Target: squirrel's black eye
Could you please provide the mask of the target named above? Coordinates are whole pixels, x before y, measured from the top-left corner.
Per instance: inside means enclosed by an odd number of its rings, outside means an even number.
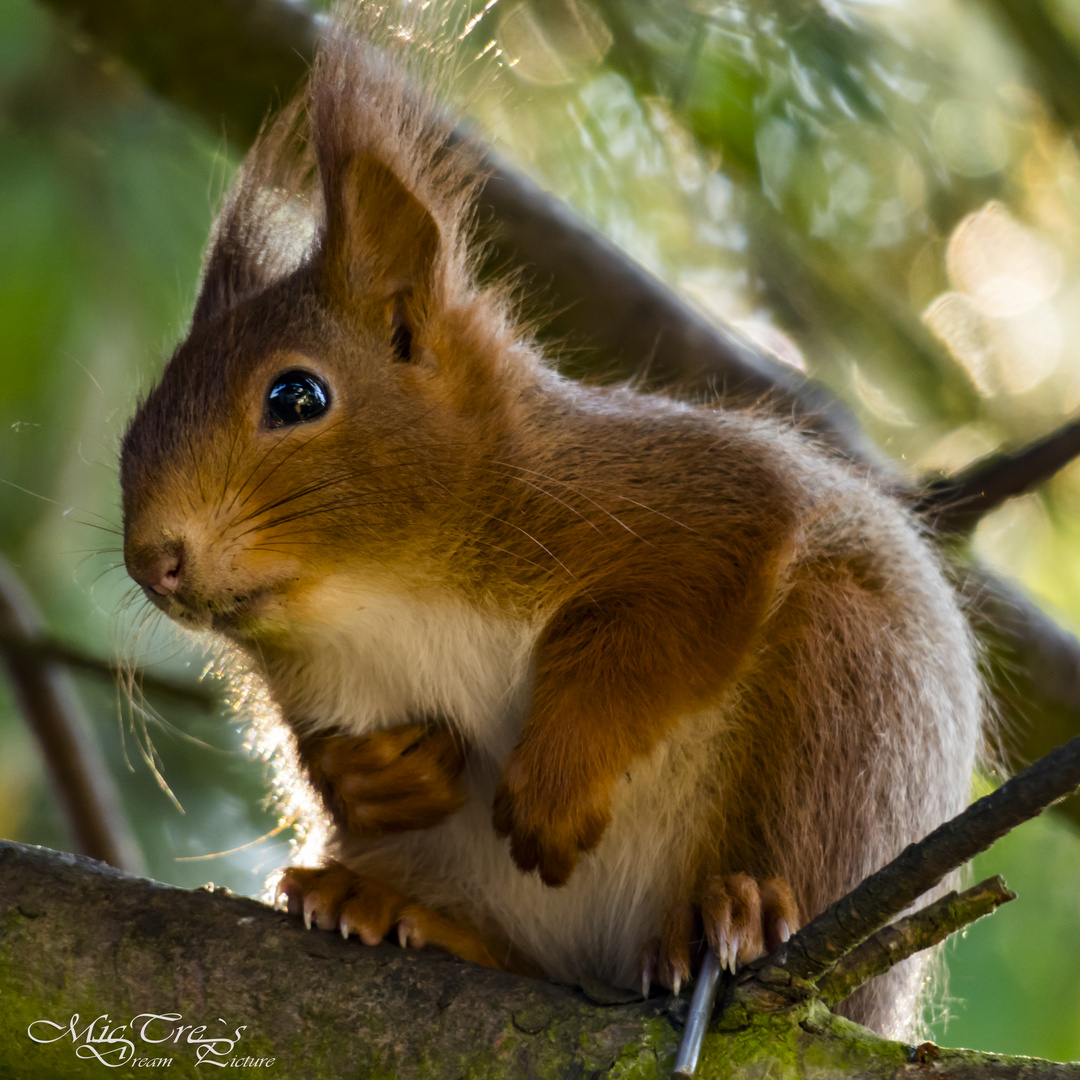
[[[293,369],[281,373],[274,378],[268,391],[266,413],[267,426],[273,428],[311,421],[324,413],[329,406],[330,396],[328,385],[319,377],[303,369]]]

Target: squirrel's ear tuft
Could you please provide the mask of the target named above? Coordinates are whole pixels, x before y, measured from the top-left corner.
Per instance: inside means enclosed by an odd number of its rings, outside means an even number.
[[[324,297],[345,312],[382,304],[382,310],[421,312],[446,302],[455,292],[472,287],[471,240],[474,195],[484,176],[479,148],[456,134],[450,120],[421,90],[396,22],[359,4],[354,14],[325,28],[308,89],[267,124],[244,161],[215,224],[193,320],[194,327],[209,322],[297,270],[312,274]],[[395,351],[409,351],[396,340]]]
[[[368,153],[360,152],[352,156],[335,174],[323,176],[326,217],[319,271],[321,290],[328,299],[349,310],[372,305],[382,308],[394,297],[415,296],[426,299],[431,289],[440,249],[440,230],[432,214],[387,165]]]
[[[304,97],[299,97],[263,128],[241,166],[214,225],[204,262],[199,292],[193,316],[193,328],[211,322],[243,300],[257,294],[307,261],[314,245],[321,209],[315,162],[307,134],[308,124]]]

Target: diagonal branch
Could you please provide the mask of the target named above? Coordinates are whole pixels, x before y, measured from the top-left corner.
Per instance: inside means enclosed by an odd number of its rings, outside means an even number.
[[[1016,894],[1008,889],[1000,876],[994,876],[958,894],[954,891],[909,916],[883,928],[839,960],[834,968],[818,982],[817,994],[827,1005],[834,1006],[847,998],[859,987],[917,952],[936,945],[958,930],[995,911],[999,906],[1016,898]]]
[[[550,339],[569,340],[599,354],[588,366],[593,373],[602,366],[611,378],[641,378],[643,358],[650,356],[648,385],[678,385],[727,393],[747,401],[767,396],[810,418],[846,449],[868,454],[853,418],[835,398],[761,352],[731,329],[713,322],[531,180],[488,155],[489,178],[479,197],[478,218],[490,224],[489,273],[508,266],[528,268],[528,279],[544,296],[544,332]],[[190,108],[242,146],[252,141],[268,110],[293,94],[315,52],[319,21],[308,6],[288,0],[188,0],[180,13],[143,0],[118,0],[105,6],[89,0],[42,0],[140,72],[153,89]]]
[[[815,982],[841,959],[912,904],[918,897],[941,882],[946,875],[975,856],[1020,823],[1037,815],[1050,805],[1080,788],[1080,735],[1021,772],[916,843],[908,846],[899,856],[816,917],[761,965],[761,970],[778,969],[771,979],[783,974],[787,979]]]
[[[939,533],[965,533],[971,530],[984,515],[1004,503],[1007,499],[1026,493],[1049,478],[1080,455],[1080,420],[1073,420],[1047,436],[1012,453],[996,453],[980,459],[961,472],[930,486],[916,504]]]

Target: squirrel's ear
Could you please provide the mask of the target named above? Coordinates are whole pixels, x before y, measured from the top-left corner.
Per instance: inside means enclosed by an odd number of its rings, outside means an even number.
[[[431,213],[388,166],[371,155],[360,153],[351,157],[341,174],[328,184],[324,176],[326,219],[320,270],[320,282],[324,295],[347,310],[373,305],[384,307],[390,299],[414,296],[423,303],[432,288],[440,244],[440,231]]]

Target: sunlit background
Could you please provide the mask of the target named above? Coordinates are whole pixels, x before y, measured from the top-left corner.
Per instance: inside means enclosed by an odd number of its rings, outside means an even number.
[[[775,356],[826,383],[855,410],[867,434],[911,478],[955,470],[997,447],[1014,447],[1053,430],[1080,409],[1080,162],[1070,130],[1029,77],[1041,59],[1000,17],[996,0],[842,3],[837,0],[495,0],[455,11],[442,48],[457,54],[461,100],[501,151],[711,315],[734,323]],[[208,660],[200,648],[163,627],[147,632],[121,564],[115,459],[123,424],[186,324],[213,209],[238,159],[219,133],[146,92],[134,74],[102,58],[31,0],[6,0],[0,7],[0,548],[33,592],[54,634],[103,656],[125,649],[155,670],[195,681]],[[211,880],[251,894],[288,855],[289,838],[266,805],[263,768],[244,754],[233,718],[151,698],[157,716],[133,717],[110,682],[81,676],[79,684],[154,877],[190,887]],[[1024,826],[977,861],[976,874],[1002,873],[1021,897],[952,946],[948,999],[934,1011],[939,1042],[1064,1059],[1080,1058],[1080,845],[1075,828],[1051,816]],[[1068,629],[1080,630],[1080,466],[985,518],[972,541],[975,556],[1021,584]],[[0,836],[62,848],[71,845],[29,734],[0,686]],[[1068,46],[1080,97],[1080,1],[1030,0]]]

